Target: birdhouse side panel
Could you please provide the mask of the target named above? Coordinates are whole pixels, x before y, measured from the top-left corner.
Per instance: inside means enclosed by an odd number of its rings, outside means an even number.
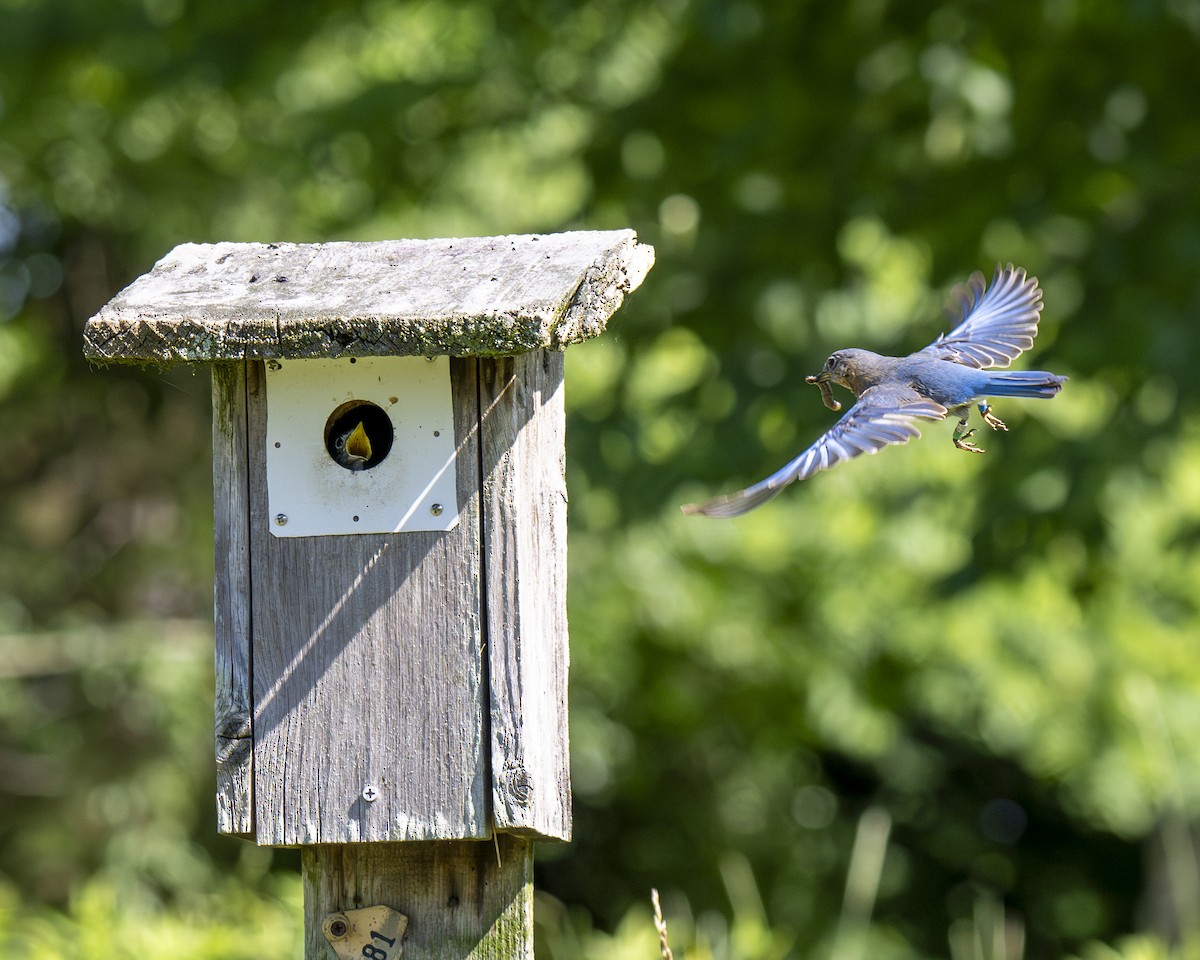
[[[566,607],[566,546],[565,425],[562,352],[535,351],[515,357],[481,361],[482,432],[484,473],[484,552],[489,660],[493,815],[496,829],[547,839],[571,838],[571,799],[567,713],[568,641]]]
[[[459,523],[447,531],[282,538],[271,535],[265,480],[265,396],[250,395],[251,503],[250,529],[253,611],[254,726],[254,793],[258,843],[278,845],[375,841],[483,838],[489,835],[481,622],[478,397],[475,360],[451,361]],[[391,456],[405,456],[398,443]]]
[[[247,457],[246,362],[215,364],[212,370],[213,419],[215,686],[215,743],[217,782],[217,829],[224,834],[249,835],[253,833],[250,645],[249,490]]]

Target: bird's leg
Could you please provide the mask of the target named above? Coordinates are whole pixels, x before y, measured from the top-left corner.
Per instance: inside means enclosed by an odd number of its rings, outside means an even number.
[[[1005,423],[993,414],[991,405],[984,401],[979,403],[979,410],[985,422],[994,430],[1000,430],[1007,431],[1007,427]]]
[[[955,428],[952,435],[953,443],[957,448],[971,452],[981,453],[986,452],[974,444],[969,442],[970,437],[976,432],[972,429],[968,429],[968,412],[964,413]]]

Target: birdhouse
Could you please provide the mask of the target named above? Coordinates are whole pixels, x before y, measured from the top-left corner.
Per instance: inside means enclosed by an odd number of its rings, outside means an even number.
[[[408,918],[408,955],[458,956],[438,946],[435,928],[481,927],[480,938],[514,910],[528,912],[530,840],[571,837],[567,724],[566,511],[562,350],[603,331],[608,319],[651,267],[654,253],[629,230],[486,238],[322,244],[186,244],[176,248],[87,322],[84,353],[95,362],[212,365],[215,522],[217,828],[264,845],[304,846],[310,956],[324,956],[356,927],[351,911],[382,904]],[[508,857],[503,881],[470,888],[493,864]],[[432,872],[414,881],[417,862]]]

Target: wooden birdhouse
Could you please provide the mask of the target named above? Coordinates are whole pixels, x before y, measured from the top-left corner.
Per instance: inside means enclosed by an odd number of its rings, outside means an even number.
[[[486,238],[318,244],[184,244],[114,298],[86,325],[85,354],[97,363],[211,364],[214,411],[217,828],[265,844],[304,848],[307,956],[368,956],[463,957],[474,951],[505,957],[531,955],[531,840],[570,838],[571,818],[567,725],[566,506],[564,475],[563,349],[597,334],[653,264],[653,251],[627,230]]]

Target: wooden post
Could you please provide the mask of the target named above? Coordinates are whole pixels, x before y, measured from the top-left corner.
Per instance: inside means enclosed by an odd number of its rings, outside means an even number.
[[[532,236],[365,243],[182,245],[104,307],[85,330],[85,354],[96,362],[213,363],[214,436],[217,828],[266,845],[297,845],[304,849],[306,957],[357,956],[394,960],[402,946],[410,959],[532,956],[532,842],[571,837],[567,723],[566,510],[562,349],[598,333],[653,263],[653,251],[627,230]]]

